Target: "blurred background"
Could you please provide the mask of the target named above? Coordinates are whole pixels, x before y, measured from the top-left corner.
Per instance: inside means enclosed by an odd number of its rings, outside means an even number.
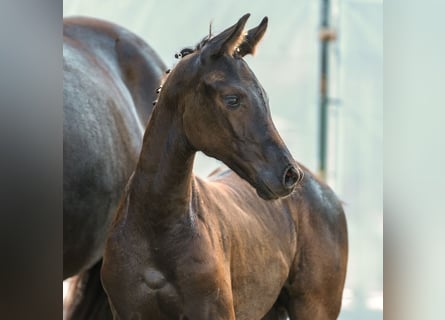
[[[105,19],[125,27],[143,38],[161,57],[169,68],[175,64],[174,54],[184,47],[194,45],[208,33],[210,21],[215,34],[232,25],[245,13],[251,13],[247,28],[256,26],[264,16],[269,16],[269,27],[254,57],[248,56],[246,60],[268,93],[273,120],[295,159],[322,176],[344,202],[348,222],[350,247],[348,271],[340,319],[383,319],[383,213],[382,174],[383,36],[383,0],[316,0],[296,1],[286,0],[274,1],[258,0],[254,2],[229,0],[224,1],[206,0],[183,1],[169,0],[118,0],[111,2],[95,0],[63,0],[63,17],[80,15]],[[200,154],[195,165],[195,173],[204,177],[221,164]]]

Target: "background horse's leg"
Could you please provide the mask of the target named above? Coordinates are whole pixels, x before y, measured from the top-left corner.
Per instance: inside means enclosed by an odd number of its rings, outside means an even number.
[[[69,293],[71,297],[69,303],[66,307],[66,320],[111,320],[113,318],[107,296],[102,286],[100,276],[100,271],[102,263],[102,259],[90,269],[78,275],[74,282],[70,286]]]

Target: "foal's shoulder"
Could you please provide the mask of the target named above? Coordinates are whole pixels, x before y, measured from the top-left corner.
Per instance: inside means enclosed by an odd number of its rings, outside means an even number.
[[[223,206],[228,206],[235,203],[242,203],[249,198],[256,198],[256,194],[255,190],[248,182],[237,175],[234,171],[227,167],[223,166],[213,171],[208,177],[202,178],[195,176],[196,185],[201,197],[208,198],[223,204]]]

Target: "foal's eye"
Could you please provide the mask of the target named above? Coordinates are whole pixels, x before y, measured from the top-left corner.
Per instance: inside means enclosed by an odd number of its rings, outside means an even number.
[[[228,96],[224,96],[224,101],[226,105],[230,108],[235,108],[239,107],[240,103],[240,100],[238,96],[236,95],[226,95]]]

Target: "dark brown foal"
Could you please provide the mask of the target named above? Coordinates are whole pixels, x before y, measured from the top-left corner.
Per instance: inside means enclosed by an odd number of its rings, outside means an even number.
[[[244,55],[253,53],[267,26],[267,18],[245,35],[243,30],[249,15],[245,15],[233,26],[213,38],[204,39],[195,49],[183,50],[183,57],[166,79],[145,133],[138,165],[128,184],[107,243],[102,272],[102,279],[116,319],[143,319],[234,320],[282,319],[288,314],[291,319],[335,319],[340,310],[347,260],[347,236],[345,216],[340,202],[331,190],[294,161],[272,122],[266,93],[243,59]],[[192,171],[195,153],[199,150],[222,161],[233,170],[219,171],[205,180],[194,176]]]

